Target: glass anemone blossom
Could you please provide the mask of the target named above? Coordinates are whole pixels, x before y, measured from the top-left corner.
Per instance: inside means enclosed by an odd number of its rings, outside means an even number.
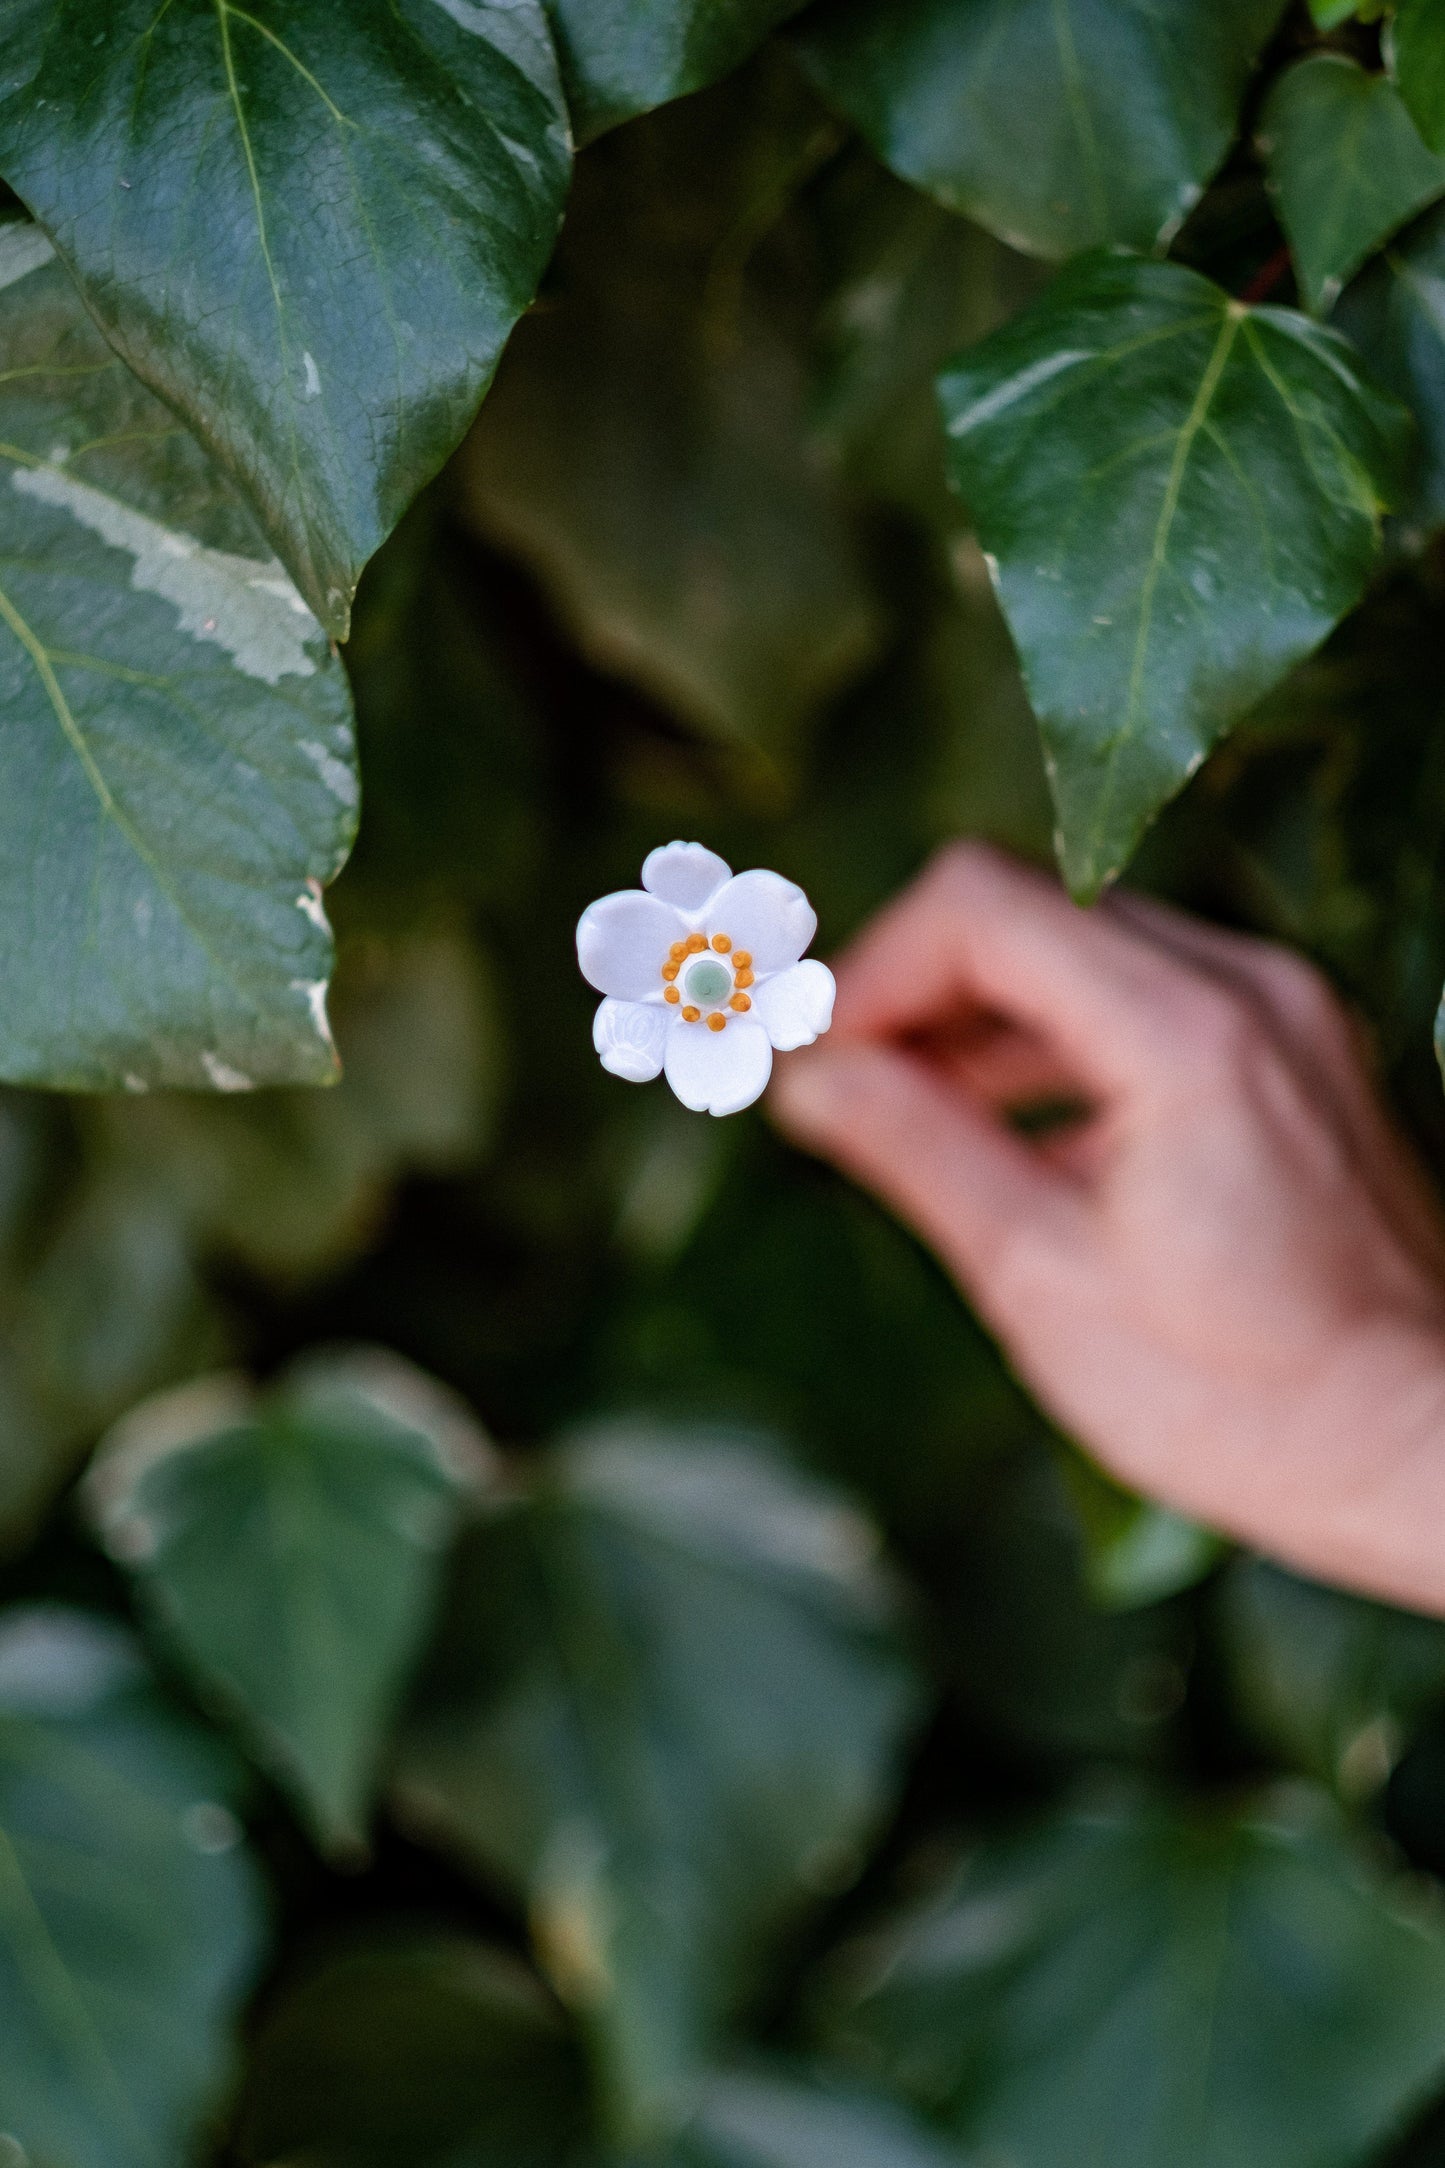
[[[761,868],[734,875],[721,858],[698,843],[674,842],[651,852],[642,869],[642,888],[609,894],[587,908],[576,929],[579,962],[585,979],[605,996],[594,1018],[594,1043],[605,1069],[631,1082],[644,1082],[664,1071],[675,1094],[688,1108],[721,1116],[744,1109],[761,1095],[770,1077],[773,1054],[810,1044],[830,1026],[835,989],[832,974],[821,962],[801,960],[816,931],[816,916],[799,886]]]

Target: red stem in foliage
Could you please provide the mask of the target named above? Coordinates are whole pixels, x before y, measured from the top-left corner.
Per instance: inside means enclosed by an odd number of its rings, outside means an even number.
[[[1290,267],[1291,258],[1288,246],[1281,246],[1261,267],[1243,289],[1239,297],[1243,303],[1251,305],[1265,301],[1280,283]]]

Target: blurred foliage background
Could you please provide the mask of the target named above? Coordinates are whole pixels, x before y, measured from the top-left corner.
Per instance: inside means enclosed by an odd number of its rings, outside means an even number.
[[[328,899],[340,946],[332,1016],[346,1074],[334,1091],[0,1097],[0,2168],[380,2168],[1337,2168],[1445,2163],[1445,1629],[1299,1581],[1115,1492],[1034,1409],[930,1259],[868,1200],[782,1146],[759,1113],[716,1124],[600,1072],[571,940],[578,913],[675,834],[801,881],[833,950],[948,837],[966,831],[1047,860],[1054,826],[1035,721],[969,514],[946,484],[934,375],[1043,292],[1049,267],[878,162],[809,45],[865,5],[822,3],[784,43],[766,6],[698,68],[722,81],[599,134],[580,154],[561,245],[471,432],[366,569],[347,646],[366,795],[357,850]],[[1445,1174],[1445,1111],[1430,1038],[1445,967],[1445,562],[1429,510],[1406,505],[1360,607],[1244,721],[1147,835],[1130,878],[1197,910],[1301,945],[1369,1017],[1398,1114]],[[1255,125],[1267,81],[1319,50],[1379,71],[1380,26],[1296,7],[1281,20],[1223,166],[1172,241],[1174,257],[1234,292],[1291,304],[1295,277]],[[623,52],[626,8],[557,6],[598,130],[639,102],[576,54]],[[1382,340],[1379,258],[1345,294],[1342,319]],[[1417,178],[1401,244],[1425,257],[1435,239]]]

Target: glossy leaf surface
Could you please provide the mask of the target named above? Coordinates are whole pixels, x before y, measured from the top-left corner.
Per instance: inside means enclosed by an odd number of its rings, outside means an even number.
[[[1399,509],[1410,526],[1423,530],[1445,520],[1445,208],[1436,207],[1395,239],[1346,291],[1335,319],[1361,352],[1373,378],[1410,406],[1416,426],[1407,493]]]
[[[989,555],[1049,758],[1065,875],[1080,898],[1093,898],[1121,869],[1150,819],[1196,769],[1217,738],[1320,640],[1359,597],[1377,557],[1382,508],[1397,483],[1407,424],[1401,412],[1363,379],[1347,343],[1289,310],[1245,307],[1187,268],[1101,254],[1069,267],[1041,301],[939,377],[952,474]]]
[[[602,1431],[558,1456],[529,1499],[504,1512],[464,1551],[441,1657],[401,1760],[402,1796],[411,1813],[526,1891],[542,1961],[592,2033],[617,2127],[636,2132],[675,2120],[724,2014],[754,1981],[767,1940],[820,1890],[846,1882],[886,1793],[893,1753],[913,1707],[913,1687],[889,1636],[866,1523],[755,1449],[733,1440]]]
[[[1220,0],[1202,9],[1188,0],[943,0],[843,0],[811,17],[799,34],[803,57],[819,87],[849,116],[891,169],[1022,250],[1059,259],[1108,241],[1144,248],[1166,240],[1180,225],[1229,147],[1254,63],[1282,11],[1279,0]]]
[[[1445,160],[1426,150],[1396,90],[1385,76],[1370,73],[1341,54],[1319,54],[1307,58],[1278,79],[1261,113],[1261,137],[1280,218],[1291,244],[1302,296],[1314,313],[1327,313],[1341,289],[1379,245],[1445,190]]]
[[[1061,1815],[1028,1835],[972,1854],[937,1900],[871,1949],[833,2038],[946,2124],[968,2150],[1029,2168],[1355,2168],[1438,2083],[1445,2054],[1445,1943],[1437,1922],[1369,1871],[1322,1807],[1284,1804],[1254,1815],[1180,1814],[1150,1803]]]
[[[1434,151],[1445,155],[1445,19],[1434,0],[1401,0],[1391,25],[1392,59],[1401,94],[1426,144]]]
[[[4,1002],[0,1004],[0,1075],[18,1082],[93,1089],[163,1085],[232,1089],[254,1083],[330,1081],[336,1064],[323,1004],[332,948],[319,893],[350,847],[358,796],[348,688],[319,627],[264,544],[243,504],[168,410],[141,388],[96,332],[45,238],[31,225],[0,226],[0,575],[0,916],[5,928]]]
[[[617,123],[702,88],[740,63],[780,23],[798,11],[804,0],[547,0],[570,106],[579,138],[585,141]]]
[[[359,571],[470,423],[511,327],[530,301],[555,240],[570,166],[565,115],[541,0],[444,6],[436,0],[350,0],[341,16],[328,1],[119,0],[99,19],[85,0],[22,0],[9,10],[0,79],[0,170],[51,234],[108,337],[137,374],[168,401],[247,494],[264,531],[328,633],[344,639]]]
[[[227,1762],[211,1742],[167,1708],[148,1683],[133,1644],[115,1627],[75,1612],[39,1607],[0,1614],[0,2096],[7,2143],[23,2159],[70,2168],[171,2168],[188,2157],[195,2126],[229,2073],[232,2025],[259,1959],[262,1927],[258,1893],[239,1847],[240,1830],[225,1800]]]
[[[291,1792],[323,1844],[353,1847],[365,1837],[372,1784],[398,1696],[428,1624],[441,1561],[472,1466],[458,1446],[450,1404],[393,1359],[361,1355],[314,1358],[254,1408],[229,1380],[187,1387],[141,1407],[112,1437],[88,1478],[92,1511],[111,1554],[132,1570],[160,1630],[201,1693],[229,1713],[261,1759]]]

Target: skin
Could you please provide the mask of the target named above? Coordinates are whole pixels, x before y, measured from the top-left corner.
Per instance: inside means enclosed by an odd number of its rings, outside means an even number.
[[[1445,1616],[1445,1224],[1428,1182],[1379,1106],[1356,1027],[1323,980],[1294,953],[1206,925],[1142,897],[1118,894],[1085,913],[1048,877],[978,843],[951,845],[840,959],[834,1031],[779,1066],[770,1105],[788,1135],[876,1193],[936,1251],[1043,1405],[1121,1481],[1315,1577]],[[1041,1143],[1026,1142],[1007,1117],[1021,1105],[1064,1097],[1080,1116]]]

